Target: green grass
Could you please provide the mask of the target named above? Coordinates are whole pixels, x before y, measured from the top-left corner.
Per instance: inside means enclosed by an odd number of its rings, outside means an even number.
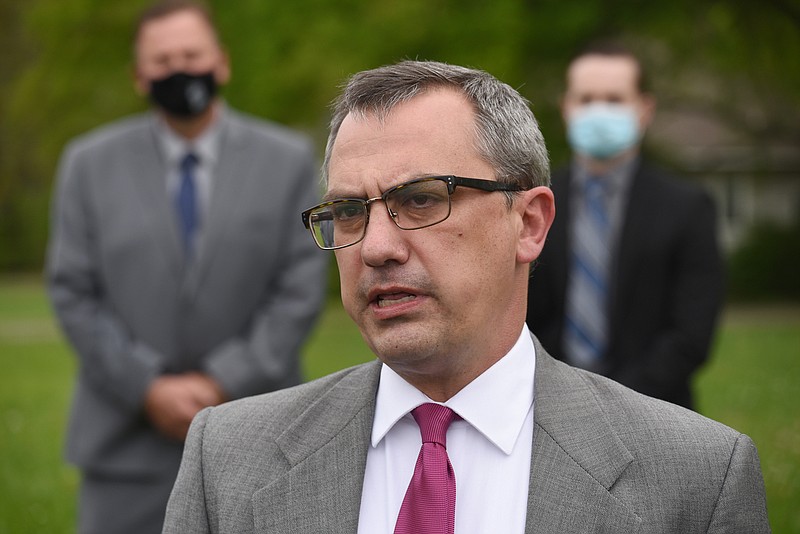
[[[74,532],[77,474],[62,461],[63,432],[69,400],[74,364],[51,319],[46,301],[38,283],[27,280],[0,282],[0,534]]]
[[[705,415],[729,425],[751,436],[757,445],[765,479],[769,516],[774,533],[800,533],[800,410],[800,307],[779,307],[767,310],[739,309],[726,314],[712,360],[697,376],[698,409]]]
[[[39,279],[0,277],[0,534],[73,533],[78,476],[75,470],[63,463],[61,453],[72,379],[75,369],[74,361],[53,322]],[[758,446],[767,489],[770,518],[774,533],[800,532],[800,452],[800,306],[772,307],[753,309],[733,309],[725,313],[712,360],[697,377],[698,406],[703,413],[749,434]],[[314,378],[373,358],[357,331],[337,301],[330,302],[304,352],[304,369],[307,377]]]

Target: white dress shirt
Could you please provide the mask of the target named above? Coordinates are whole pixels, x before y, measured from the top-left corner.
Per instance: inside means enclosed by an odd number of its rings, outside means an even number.
[[[181,182],[180,164],[187,153],[192,152],[199,158],[194,171],[195,185],[197,193],[199,221],[195,245],[198,251],[202,248],[205,222],[209,213],[214,181],[214,172],[219,156],[224,119],[226,111],[224,105],[219,105],[217,111],[218,115],[212,125],[199,136],[190,142],[177,134],[167,126],[163,119],[157,116],[155,120],[155,132],[164,155],[167,172],[165,179],[166,190],[172,206]]]
[[[623,162],[600,177],[605,184],[604,190],[607,203],[607,214],[609,219],[611,240],[609,244],[613,257],[620,240],[624,217],[635,173],[639,166],[639,160],[636,156]],[[572,175],[570,179],[570,219],[571,239],[575,239],[576,226],[575,222],[579,216],[579,212],[586,209],[586,185],[592,174],[589,170],[579,159],[575,158],[572,165]]]
[[[499,532],[511,534],[524,532],[527,509],[533,429],[535,350],[527,326],[523,326],[522,334],[510,352],[444,404],[456,412],[462,419],[454,421],[447,432],[447,451],[456,477],[456,504],[455,533],[462,534]],[[359,534],[392,534],[421,446],[420,431],[410,412],[416,407],[432,400],[404,380],[387,366],[383,364],[377,395],[371,442],[368,452],[359,519]]]

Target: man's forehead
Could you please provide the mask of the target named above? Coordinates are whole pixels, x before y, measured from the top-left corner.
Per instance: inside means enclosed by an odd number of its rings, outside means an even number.
[[[570,65],[567,74],[568,90],[584,90],[599,87],[629,87],[636,89],[636,82],[639,72],[638,64],[633,58],[626,56],[610,56],[597,54],[584,56],[577,59]]]
[[[142,49],[155,50],[182,45],[212,45],[219,48],[218,39],[214,28],[202,14],[194,10],[186,9],[173,12],[145,22],[139,30],[135,44],[137,51]]]
[[[466,98],[454,90],[422,94],[398,105],[384,118],[380,118],[373,113],[363,114],[348,114],[342,122],[331,153],[328,182],[330,191],[372,181],[387,187],[418,177],[435,174],[455,174],[455,165],[475,154],[474,131],[474,115]]]
[[[472,107],[464,95],[452,89],[438,89],[428,91],[396,105],[387,113],[376,113],[371,111],[347,113],[338,130],[336,139],[332,148],[332,157],[352,151],[357,153],[370,152],[375,144],[388,143],[390,147],[404,148],[404,145],[423,139],[440,144],[459,142],[466,136],[472,136],[474,131],[474,113]]]

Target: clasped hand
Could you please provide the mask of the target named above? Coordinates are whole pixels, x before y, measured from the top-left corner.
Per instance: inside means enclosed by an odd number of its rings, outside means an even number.
[[[156,429],[169,438],[179,441],[185,440],[191,422],[195,415],[205,407],[218,405],[225,400],[225,395],[217,382],[208,375],[198,372],[191,372],[183,374],[160,376],[153,381],[147,392],[145,399],[145,413]]]

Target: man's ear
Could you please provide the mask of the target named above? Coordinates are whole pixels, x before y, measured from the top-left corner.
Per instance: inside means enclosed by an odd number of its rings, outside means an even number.
[[[519,239],[517,250],[517,262],[522,263],[531,263],[539,257],[543,248],[547,235],[555,216],[555,203],[552,191],[549,187],[541,186],[522,192],[517,200],[522,215]]]
[[[656,107],[656,100],[655,96],[649,93],[645,93],[640,96],[639,111],[639,121],[640,131],[643,132],[650,126],[654,118]]]
[[[143,97],[149,94],[150,89],[149,85],[149,81],[141,75],[136,65],[131,68],[131,75],[133,79],[134,87],[137,95]]]
[[[568,119],[569,111],[567,108],[568,104],[567,103],[567,94],[562,94],[559,99],[559,108],[561,115],[562,120],[565,125],[568,124]]]
[[[215,81],[220,86],[224,86],[230,81],[231,75],[230,58],[227,50],[221,48],[219,52],[221,56],[219,61],[214,70]]]

